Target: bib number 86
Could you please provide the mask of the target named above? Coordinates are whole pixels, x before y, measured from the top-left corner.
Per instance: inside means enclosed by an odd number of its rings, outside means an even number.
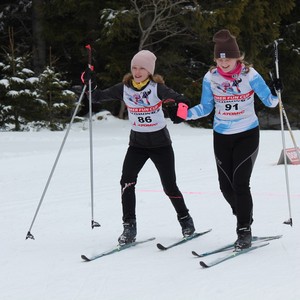
[[[151,117],[149,116],[145,117],[138,117],[139,124],[140,123],[151,123],[152,121]]]

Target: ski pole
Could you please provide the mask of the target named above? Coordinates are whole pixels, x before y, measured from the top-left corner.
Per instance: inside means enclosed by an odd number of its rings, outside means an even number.
[[[300,160],[300,152],[298,147],[294,136],[288,119],[286,112],[283,105],[282,101],[280,101],[281,105],[280,104],[282,112],[282,113],[285,119],[287,127],[289,131],[294,147],[299,160]],[[274,41],[275,55],[276,73],[276,78],[280,79],[279,78],[279,66],[278,49],[278,45],[281,41],[282,43],[282,39],[279,39]],[[273,80],[273,77],[271,71],[270,74],[271,80]],[[281,98],[281,90],[280,92],[280,100]],[[278,92],[277,93],[278,95]]]
[[[93,169],[93,144],[92,123],[92,81],[90,77],[89,82],[89,92],[88,90],[89,98],[89,131],[90,151],[90,177],[91,197],[91,225],[92,229],[95,227],[100,227],[100,225],[98,222],[94,221],[94,198]],[[89,67],[91,71],[93,71],[91,51],[91,47],[89,44],[85,46],[88,52],[88,67]]]
[[[286,124],[290,134],[295,150],[299,160],[300,160],[300,152],[293,134],[288,118],[282,102],[281,100],[281,107],[283,115],[285,119]],[[271,72],[269,72],[271,80],[273,80],[273,76]]]
[[[60,147],[54,163],[47,181],[41,197],[36,210],[31,224],[26,236],[26,239],[31,238],[29,239],[34,239],[34,237],[31,232],[33,226],[45,196],[49,185],[53,175],[58,162],[60,156],[66,141],[71,128],[71,126],[76,116],[83,97],[86,89],[86,86],[84,86],[81,94],[78,101],[74,112],[70,122],[68,126],[64,137],[62,143]]]
[[[284,158],[285,173],[286,185],[288,201],[289,217],[288,221],[284,221],[284,225],[285,224],[292,226],[291,202],[290,197],[289,181],[287,164],[286,151],[286,147],[284,130],[283,117],[283,111],[284,111],[282,103],[281,94],[281,90],[276,91],[279,101],[279,110],[280,114],[281,130]],[[276,70],[276,78],[279,79],[279,67],[278,46],[278,42],[276,39],[274,42],[275,68]]]

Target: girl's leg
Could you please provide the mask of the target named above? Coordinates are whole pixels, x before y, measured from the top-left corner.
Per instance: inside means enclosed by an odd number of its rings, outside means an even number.
[[[138,175],[140,171],[149,157],[146,149],[129,146],[123,164],[121,180],[120,182],[121,186],[121,193],[123,216],[123,221],[126,222],[130,220],[136,220],[136,215],[135,213],[136,209],[136,205],[135,186],[137,182]]]
[[[236,201],[236,205],[237,219],[239,226],[251,226],[253,219],[252,220],[253,210],[253,204],[252,197],[250,189],[250,180],[255,161],[258,153],[259,141],[259,129],[258,127],[251,130],[245,132],[239,135],[235,142],[236,144],[233,154],[234,160],[233,186],[235,194]]]
[[[183,236],[186,237],[191,236],[195,231],[195,229],[192,217],[189,215],[188,210],[185,204],[184,199],[176,183],[175,164],[174,154],[172,146],[150,149],[150,158],[154,163],[159,173],[163,188],[166,194],[169,198],[175,209],[177,213],[177,218],[181,226]]]
[[[161,181],[164,191],[171,201],[179,217],[182,217],[188,215],[188,210],[185,204],[183,196],[178,187],[176,183],[175,164],[174,152],[172,146],[168,146],[166,147],[157,148],[153,149],[149,149],[149,154],[150,158],[153,162],[158,170]]]
[[[219,185],[221,191],[225,199],[229,204],[232,210],[233,214],[236,214],[236,207],[235,198],[232,181],[233,181],[233,140],[231,135],[225,135],[214,132],[214,151],[216,162],[218,175]]]
[[[243,249],[251,246],[252,238],[251,229],[253,210],[253,203],[250,188],[250,179],[255,161],[257,156],[259,143],[259,129],[258,127],[242,133],[226,136],[222,136],[218,134],[214,133],[214,144],[220,184],[221,189],[225,198],[230,204],[237,219],[237,226],[236,230],[238,237],[235,243],[235,249]]]
[[[259,141],[259,127],[239,134],[229,135],[222,135],[214,132],[214,148],[219,178],[220,188],[225,198],[230,205],[234,214],[237,216],[237,220],[239,224],[246,224],[250,225],[252,222],[252,216],[253,204],[250,189],[250,179],[254,163],[257,156]]]

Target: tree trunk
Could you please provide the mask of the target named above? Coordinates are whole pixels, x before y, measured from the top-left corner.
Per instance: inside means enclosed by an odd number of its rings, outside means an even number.
[[[43,69],[46,64],[46,50],[45,41],[43,35],[43,25],[42,27],[44,14],[43,11],[43,0],[33,0],[32,3],[32,20],[33,42],[33,66],[34,70],[37,74],[41,73]]]

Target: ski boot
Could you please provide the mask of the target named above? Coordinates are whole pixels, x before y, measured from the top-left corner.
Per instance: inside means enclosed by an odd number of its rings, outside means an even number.
[[[238,226],[236,231],[237,233],[238,239],[234,242],[235,251],[238,251],[251,247],[252,242],[252,238],[251,227],[248,225],[244,226]]]
[[[178,220],[181,226],[182,230],[183,237],[188,237],[192,235],[195,231],[195,229],[192,217],[188,214],[186,216],[180,217],[178,215]]]
[[[132,219],[133,220],[129,220],[123,223],[123,228],[124,228],[123,232],[119,238],[118,239],[119,245],[123,245],[135,242],[137,233],[136,220]]]

